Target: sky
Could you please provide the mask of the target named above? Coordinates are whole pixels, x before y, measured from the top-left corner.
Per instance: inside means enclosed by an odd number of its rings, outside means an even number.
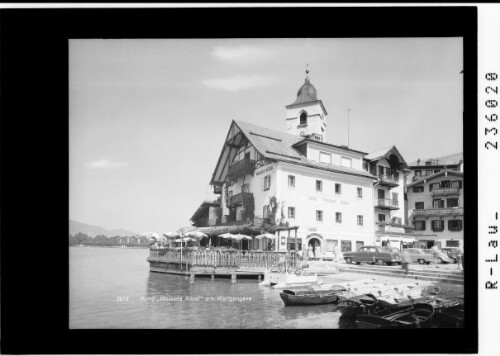
[[[349,147],[368,153],[394,144],[407,162],[462,152],[463,139],[462,122],[463,100],[463,45],[462,38],[343,38],[339,39],[86,39],[69,40],[70,219],[108,229],[121,228],[139,233],[152,231],[162,233],[191,225],[190,218],[202,201],[214,198],[209,183],[232,120],[239,120],[282,131],[286,129],[285,106],[294,102],[299,88],[304,82],[307,63],[310,71],[309,77],[328,113],[326,141],[340,146],[348,143],[347,112],[349,108]]]

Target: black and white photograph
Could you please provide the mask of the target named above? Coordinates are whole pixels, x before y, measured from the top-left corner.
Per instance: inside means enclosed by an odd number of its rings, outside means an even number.
[[[464,240],[463,69],[463,37],[437,37],[431,38],[115,39],[73,39],[69,41],[70,275],[70,329],[123,328],[176,329],[257,329],[464,328]]]
[[[47,9],[0,7],[1,231],[1,353],[6,354],[414,354],[431,353],[491,355],[498,347],[498,219],[499,211],[498,94],[500,48],[497,43],[500,7],[477,6],[306,4],[178,4],[110,5],[49,5]]]

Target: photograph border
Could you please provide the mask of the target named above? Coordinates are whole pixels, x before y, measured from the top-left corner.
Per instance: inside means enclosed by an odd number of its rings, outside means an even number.
[[[2,305],[2,330],[1,345],[3,353],[52,354],[90,354],[287,353],[476,353],[478,347],[477,232],[477,8],[472,6],[454,7],[331,7],[301,8],[295,7],[127,9],[5,9],[0,11],[0,33],[2,77],[1,87],[2,215],[1,235]],[[68,148],[68,40],[74,38],[227,38],[434,37],[456,37],[464,37],[464,151],[466,164],[464,198],[467,204],[464,214],[464,237],[468,266],[465,270],[465,327],[461,329],[377,330],[331,330],[327,329],[267,330],[69,330],[69,248],[66,240],[69,228],[68,168],[70,163]],[[312,20],[311,26],[301,26],[302,20]]]

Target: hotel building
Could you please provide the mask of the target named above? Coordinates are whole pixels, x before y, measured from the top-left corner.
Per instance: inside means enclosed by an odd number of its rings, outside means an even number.
[[[342,252],[353,251],[364,245],[381,244],[383,236],[402,234],[404,210],[403,187],[407,164],[394,146],[369,154],[343,146],[335,145],[324,141],[327,128],[327,111],[322,101],[318,99],[316,90],[306,76],[305,83],[298,89],[296,100],[286,107],[286,132],[274,130],[239,121],[232,121],[210,183],[219,198],[213,202],[203,202],[191,219],[195,226],[219,226],[251,224],[269,231],[277,228],[296,227],[297,249],[303,249],[312,244],[316,246],[317,256],[327,258],[333,255],[334,247],[337,243]],[[275,246],[276,250],[295,249],[295,233],[289,238],[281,238]],[[262,249],[262,241],[255,239],[250,243],[253,249]]]
[[[463,250],[464,237],[463,234],[463,218],[464,214],[463,195],[463,173],[449,169],[445,169],[433,174],[427,174],[407,185],[406,190],[408,202],[408,211],[409,219],[415,227],[415,233],[414,235],[418,242],[418,247],[429,248],[434,245],[438,245],[439,248],[448,247],[458,247]]]

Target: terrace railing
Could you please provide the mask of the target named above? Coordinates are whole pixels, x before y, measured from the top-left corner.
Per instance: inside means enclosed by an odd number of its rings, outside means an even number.
[[[433,189],[432,191],[432,195],[435,196],[440,196],[455,195],[459,194],[459,188],[440,188],[438,189]]]
[[[291,252],[257,251],[235,251],[231,252],[227,251],[182,251],[182,262],[187,263],[193,266],[220,267],[270,267],[278,264],[286,259],[287,263],[291,264],[295,264],[295,254]],[[163,262],[172,262],[177,263],[181,262],[181,251],[170,250],[166,249],[150,249],[150,259]]]

